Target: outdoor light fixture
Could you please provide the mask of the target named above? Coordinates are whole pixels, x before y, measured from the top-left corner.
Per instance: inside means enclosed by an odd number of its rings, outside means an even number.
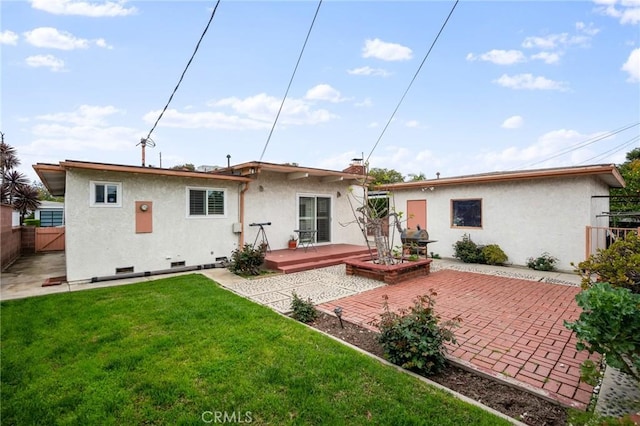
[[[334,310],[334,312],[339,320],[340,322],[341,328],[344,328],[341,318],[343,309],[340,307],[336,307]]]

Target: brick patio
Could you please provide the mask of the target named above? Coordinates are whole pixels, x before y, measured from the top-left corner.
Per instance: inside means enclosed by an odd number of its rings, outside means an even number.
[[[554,284],[450,270],[441,270],[423,278],[418,278],[395,285],[382,287],[319,305],[320,310],[331,313],[336,306],[343,307],[343,319],[373,329],[369,322],[378,318],[382,311],[383,295],[387,295],[390,308],[394,310],[411,306],[415,297],[434,289],[438,294],[436,298],[436,311],[444,320],[459,315],[463,320],[461,326],[454,331],[459,345],[448,345],[450,357],[477,370],[516,384],[575,408],[584,409],[590,400],[593,387],[579,381],[579,365],[590,356],[586,351],[580,352],[575,351],[575,337],[563,326],[563,320],[575,320],[581,312],[574,298],[581,288],[573,286]],[[590,357],[597,361],[599,356]]]

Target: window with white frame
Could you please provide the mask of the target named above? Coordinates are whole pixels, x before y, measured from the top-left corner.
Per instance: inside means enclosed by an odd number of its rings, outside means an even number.
[[[193,217],[207,217],[216,216],[223,217],[226,213],[226,207],[225,203],[226,197],[226,193],[224,189],[196,188],[188,188],[188,198],[187,202],[188,206],[188,216]]]
[[[118,182],[104,182],[92,181],[90,186],[91,194],[90,205],[94,207],[120,207],[122,200],[122,184]]]

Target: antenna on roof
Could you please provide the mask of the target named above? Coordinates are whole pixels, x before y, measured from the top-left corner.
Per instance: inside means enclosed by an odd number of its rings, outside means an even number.
[[[140,142],[135,146],[141,145],[141,163],[144,168],[145,166],[145,150],[147,145],[151,148],[155,147],[155,142],[150,138],[141,138]]]

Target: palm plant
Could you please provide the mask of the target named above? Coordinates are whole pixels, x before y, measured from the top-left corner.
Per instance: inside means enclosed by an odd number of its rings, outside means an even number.
[[[20,215],[20,224],[22,225],[27,214],[36,210],[40,205],[38,190],[32,186],[27,184],[18,186],[15,192],[13,202],[13,206],[15,210],[19,211]]]
[[[15,148],[4,142],[4,134],[0,132],[1,139],[0,144],[0,176],[3,180],[0,184],[0,202],[12,205],[14,209],[20,211],[20,221],[22,225],[25,216],[38,208],[40,204],[39,197],[39,191],[31,185],[26,175],[13,169],[21,164],[17,156],[17,152]]]
[[[15,148],[4,142],[4,134],[0,133],[2,136],[2,142],[0,142],[0,171],[4,177],[5,172],[13,169],[20,165],[20,161],[17,156],[17,152]]]
[[[29,181],[27,177],[23,174],[15,170],[9,170],[3,174],[3,179],[2,186],[3,188],[2,193],[3,197],[2,201],[9,204],[13,204],[14,199],[17,192],[20,187],[29,185]]]

